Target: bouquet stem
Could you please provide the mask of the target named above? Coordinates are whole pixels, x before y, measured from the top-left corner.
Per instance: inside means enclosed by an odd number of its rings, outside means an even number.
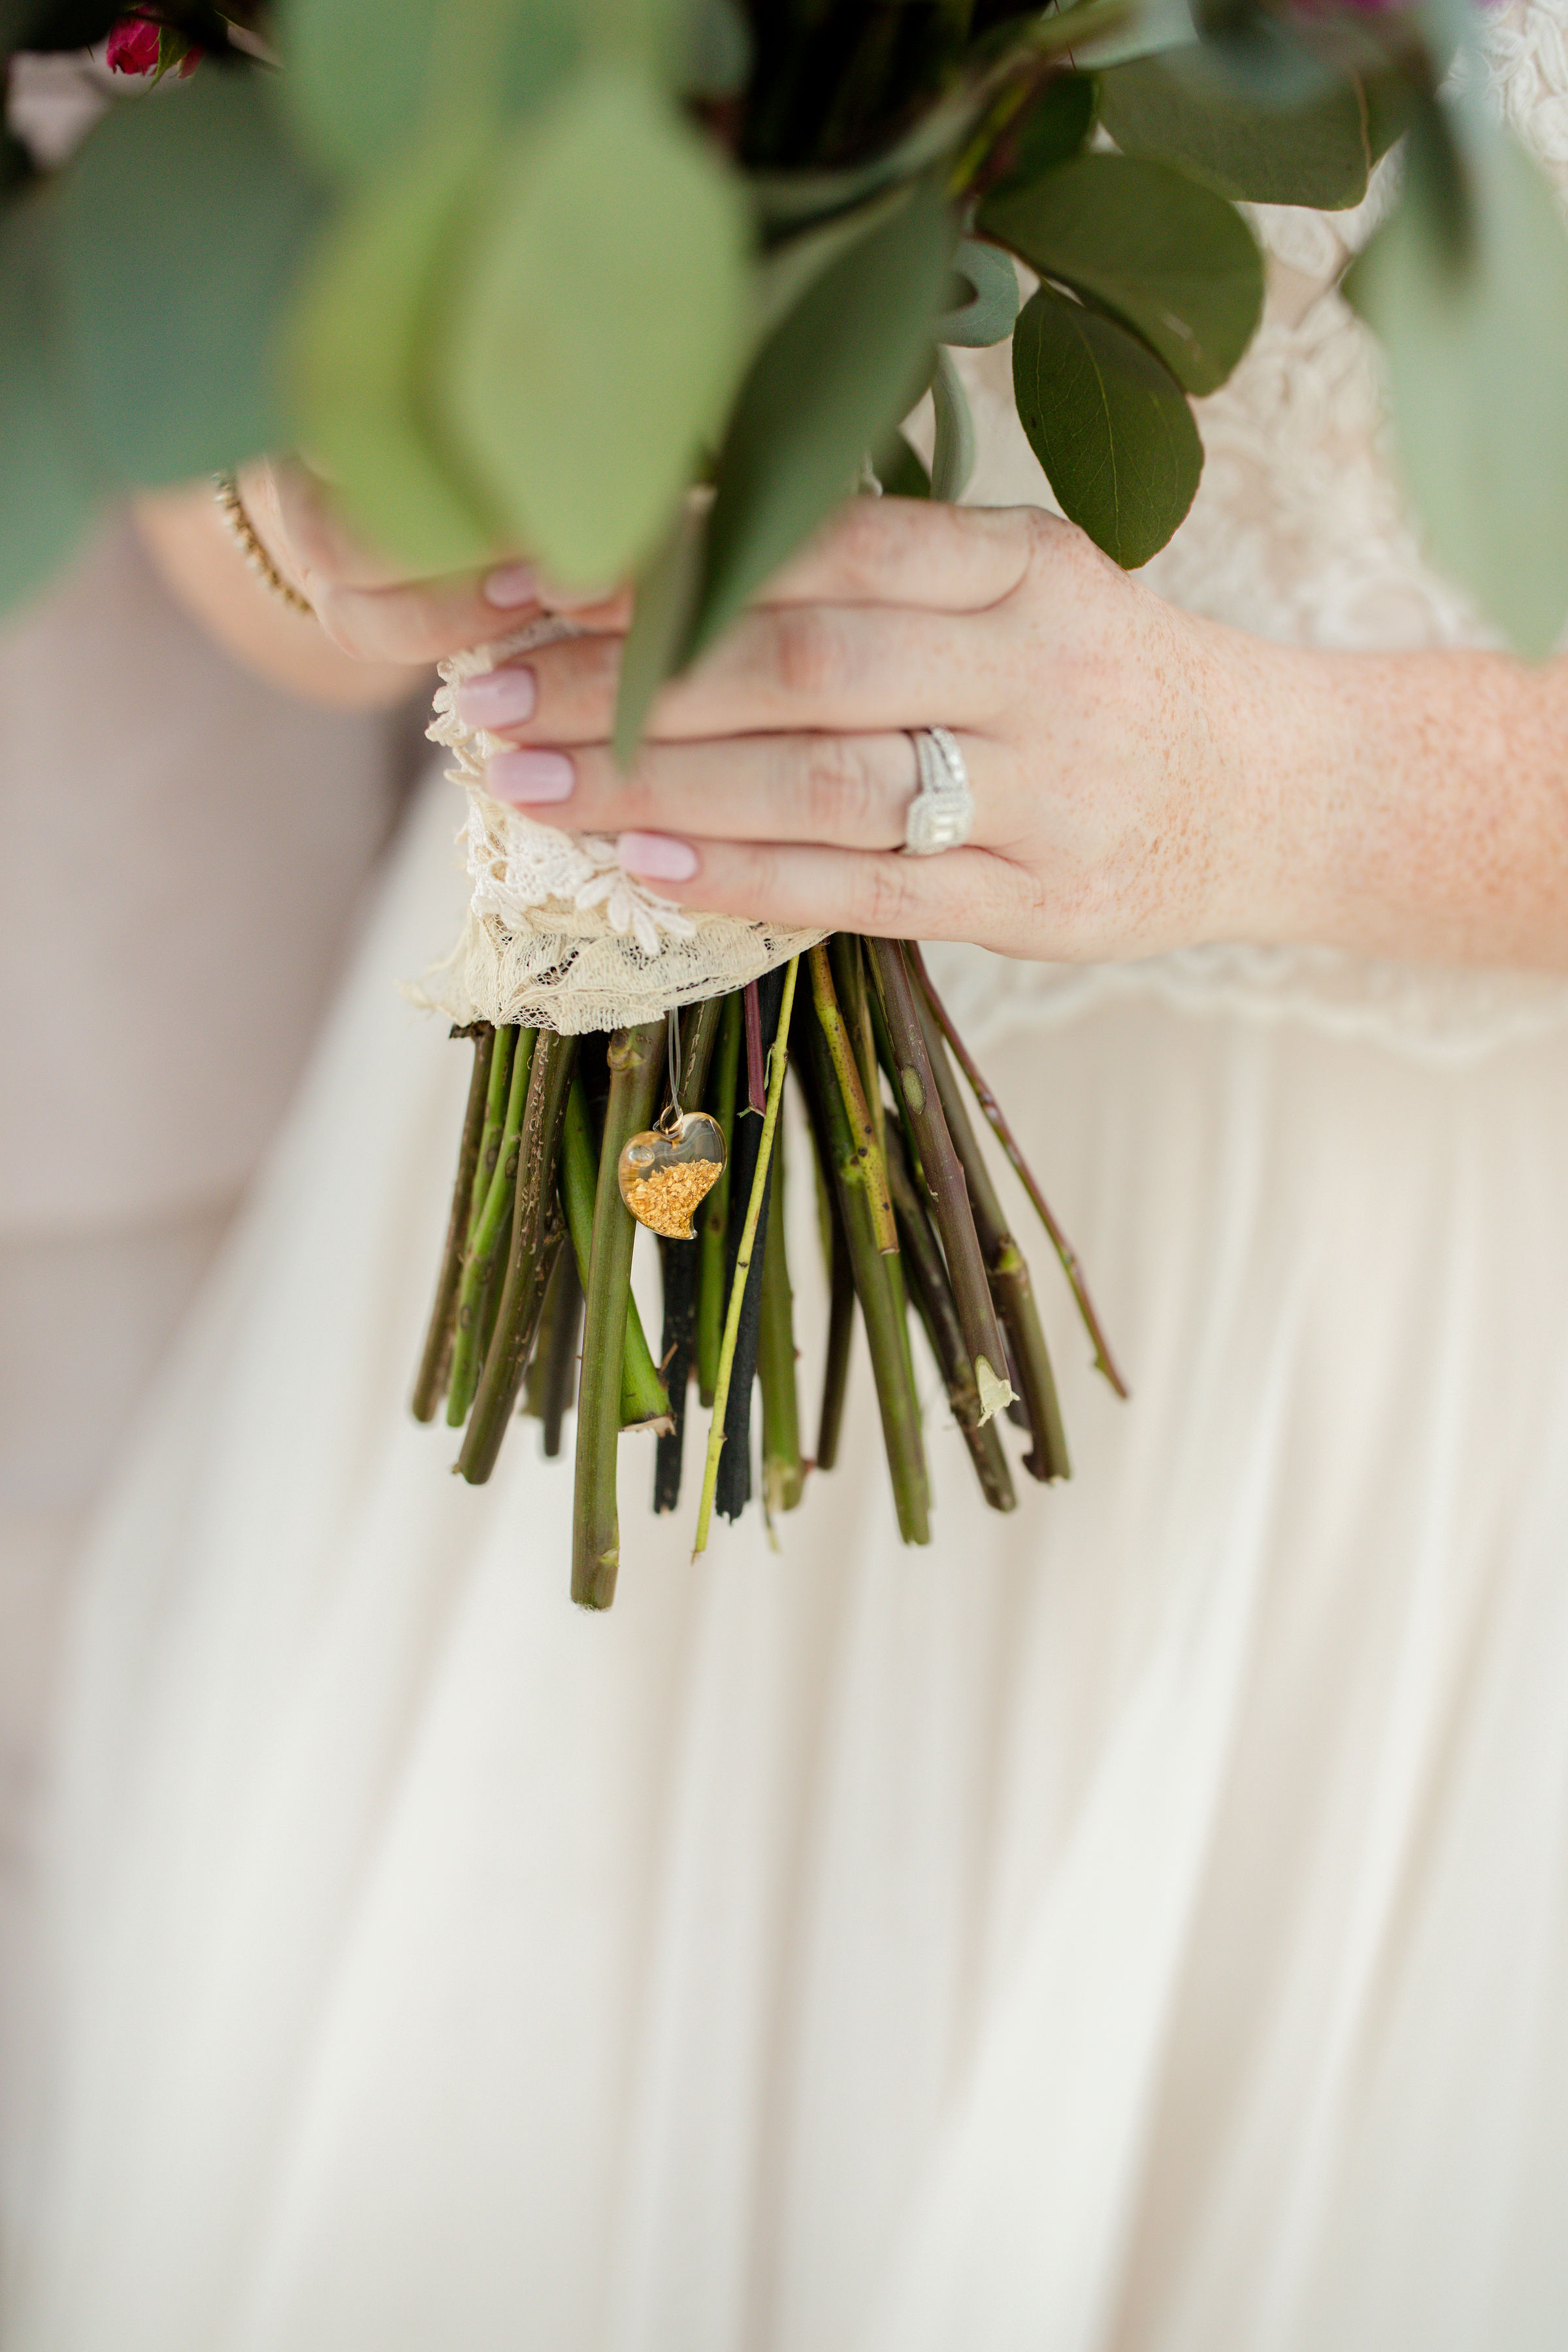
[[[1070,1464],[1053,1373],[1026,1265],[1010,1232],[930,1008],[920,1006],[930,1060],[942,1111],[961,1166],[993,1295],[1010,1343],[1010,1360],[1016,1367],[1033,1442],[1024,1465],[1041,1482],[1070,1476]]]
[[[837,1071],[820,1017],[809,1024],[810,1049],[805,1072],[807,1099],[822,1161],[830,1168],[853,1277],[866,1327],[900,1530],[905,1542],[924,1543],[930,1540],[928,1485],[918,1402],[913,1383],[900,1286],[896,1291],[892,1276],[897,1256],[884,1255],[873,1198],[878,1192],[886,1199],[886,1180],[868,1134],[868,1116],[858,1128],[838,1084]],[[831,995],[832,982],[824,967],[812,967],[814,1012],[820,995]]]
[[[580,1606],[604,1610],[613,1602],[619,1559],[616,1468],[623,1366],[631,1305],[629,1285],[636,1223],[620,1195],[617,1162],[629,1138],[650,1125],[662,1069],[665,1027],[662,1020],[614,1033],[609,1046],[610,1089],[598,1165],[586,1290],[586,1308],[578,1408],[572,1597]]]
[[[943,1037],[964,1074],[983,1112],[1019,1178],[1058,1255],[1094,1351],[1095,1365],[1120,1398],[1126,1399],[1130,1392],[1113,1356],[1092,1302],[1078,1255],[1049,1208],[995,1096],[963,1042],[931,981],[918,943],[908,942],[911,968]]]
[[[940,1236],[979,1397],[982,1424],[1011,1398],[1005,1349],[971,1210],[965,1179],[942,1112],[910,975],[900,942],[876,940],[867,943],[895,1062],[894,1077],[917,1141],[925,1185]]]
[[[825,1472],[836,1466],[845,1404],[853,1334],[856,1292],[853,1265],[837,1200],[830,1201],[828,1244],[830,1306],[815,1467]]]
[[[459,1473],[471,1483],[484,1483],[493,1470],[523,1375],[543,1306],[544,1295],[563,1236],[556,1194],[556,1176],[568,1091],[576,1056],[576,1039],[541,1031],[532,1052],[526,1105],[520,1134],[511,1241],[493,1337],[489,1347],[458,1463]]]
[[[1005,1512],[1016,1508],[1016,1498],[995,1418],[982,1424],[979,1400],[945,1264],[927,1211],[909,1168],[900,1136],[896,1131],[889,1137],[889,1172],[910,1288],[946,1388],[953,1415],[966,1440],[985,1501],[992,1508]]]
[[[769,1077],[762,1132],[731,1280],[717,1373],[712,1412],[693,1558],[706,1548],[726,1430],[729,1395],[754,1242],[765,1199],[787,1058],[787,1041],[798,972],[798,956],[786,965],[776,1034],[769,1058]]]
[[[562,1197],[584,1294],[590,1290],[598,1190],[602,1178],[602,1153],[595,1152],[585,1094],[579,1076],[574,1076],[568,1095],[561,1168]],[[669,1402],[652,1356],[636,1302],[628,1299],[619,1396],[622,1427],[668,1427]]]
[[[731,1159],[742,1023],[741,999],[733,994],[723,999],[713,1063],[710,1107],[724,1138],[725,1169],[704,1202],[700,1227],[700,1266],[698,1318],[698,1373],[700,1399],[705,1410],[713,1404],[721,1344],[726,1294],[724,1280]]]
[[[411,1402],[414,1417],[423,1423],[432,1422],[445,1392],[450,1363],[458,1292],[491,1064],[495,1049],[495,1031],[489,1024],[479,1024],[467,1033],[472,1036],[475,1049],[446,1240],[426,1341]]]
[[[563,1424],[576,1391],[578,1343],[582,1309],[582,1293],[574,1250],[569,1246],[561,1250],[544,1296],[539,1337],[529,1376],[526,1410],[542,1423],[542,1452],[548,1460],[560,1454]]]
[[[498,1033],[511,1041],[507,1049],[498,1040],[476,1185],[476,1210],[470,1220],[468,1254],[458,1289],[457,1322],[447,1414],[448,1426],[461,1427],[472,1401],[483,1356],[487,1293],[496,1255],[511,1206],[518,1160],[518,1144],[536,1032],[525,1028]],[[505,1099],[492,1159],[490,1142],[497,1071],[504,1060],[507,1065]],[[486,1164],[492,1171],[485,1182]]]
[[[770,1517],[796,1508],[803,1497],[804,1474],[801,1452],[792,1293],[788,1272],[783,1194],[784,1137],[780,1128],[773,1144],[777,1178],[765,1230],[758,1358],[763,1409],[763,1489],[764,1508]]]

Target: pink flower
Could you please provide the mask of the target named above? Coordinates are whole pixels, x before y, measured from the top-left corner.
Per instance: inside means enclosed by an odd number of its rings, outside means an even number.
[[[110,34],[106,49],[106,63],[112,71],[138,76],[155,71],[159,66],[163,28],[156,21],[137,13],[122,19]],[[198,47],[186,47],[176,68],[180,79],[187,78],[195,68],[202,53]]]
[[[109,35],[105,60],[111,71],[129,75],[141,75],[155,70],[159,60],[160,29],[157,24],[141,16],[132,16],[120,22]]]

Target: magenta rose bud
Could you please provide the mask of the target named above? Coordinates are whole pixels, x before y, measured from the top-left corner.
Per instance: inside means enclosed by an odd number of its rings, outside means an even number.
[[[144,17],[135,16],[122,20],[110,34],[106,50],[106,61],[111,71],[130,75],[142,75],[155,70],[159,62],[160,27]]]

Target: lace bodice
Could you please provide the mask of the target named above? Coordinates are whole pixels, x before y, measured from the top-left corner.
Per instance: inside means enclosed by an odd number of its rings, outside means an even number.
[[[1255,206],[1251,216],[1268,255],[1269,289],[1264,321],[1242,363],[1221,391],[1198,404],[1206,465],[1188,519],[1142,576],[1173,602],[1279,641],[1336,648],[1395,649],[1495,643],[1465,593],[1428,566],[1398,489],[1383,416],[1376,346],[1335,289],[1347,261],[1369,236],[1392,195],[1391,166],[1384,164],[1362,206],[1341,215]],[[1188,1008],[1303,1018],[1339,1034],[1370,1034],[1425,1056],[1462,1057],[1520,1034],[1568,1022],[1568,982],[1553,976],[1390,964],[1321,949],[1210,946],[1114,967],[1013,966],[964,950],[938,957],[970,1024],[1066,1019],[1101,1001],[1152,992]],[[1568,0],[1510,0],[1486,16],[1485,43],[1499,106],[1568,197]],[[982,457],[968,496],[978,503],[1048,502],[1048,490],[1013,413],[1006,349],[975,354],[969,373]]]

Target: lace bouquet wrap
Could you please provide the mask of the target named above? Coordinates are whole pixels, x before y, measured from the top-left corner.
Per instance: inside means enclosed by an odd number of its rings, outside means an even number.
[[[9,139],[0,184],[0,604],[36,589],[117,486],[163,485],[293,446],[326,473],[356,530],[415,576],[479,568],[519,549],[568,584],[633,582],[613,747],[630,764],[654,699],[856,488],[914,499],[962,496],[974,441],[955,350],[1011,341],[1017,415],[1059,509],[1123,566],[1146,562],[1187,513],[1204,462],[1193,401],[1225,382],[1259,320],[1264,268],[1245,205],[1355,207],[1382,153],[1407,131],[1411,170],[1343,290],[1383,336],[1395,427],[1434,549],[1521,646],[1544,650],[1568,612],[1568,244],[1543,178],[1488,109],[1467,18],[1359,1],[1237,0],[1188,16],[1164,0],[407,0],[392,41],[377,0],[138,1],[110,57],[150,86],[108,111],[40,197],[41,166]],[[676,1507],[691,1388],[710,1407],[696,1530],[760,1497],[780,1515],[835,1457],[854,1323],[865,1328],[900,1530],[931,1535],[914,1349],[929,1346],[988,1503],[1015,1507],[1004,1423],[1022,1423],[1030,1476],[1066,1475],[1068,1456],[1027,1269],[977,1138],[975,1110],[994,1128],[1071,1280],[1100,1370],[1118,1381],[1072,1255],[910,942],[812,935],[683,910],[621,871],[612,844],[531,823],[486,793],[487,740],[461,726],[453,685],[505,645],[447,664],[434,728],[465,793],[472,902],[461,940],[430,988],[474,1053],[445,1250],[413,1405],[460,1432],[458,1469],[488,1478],[521,1400],[555,1453],[576,1410],[574,1596],[605,1606],[619,1562],[615,1460],[624,1429],[653,1429],[655,1506]],[[803,1446],[776,1140],[786,1066],[799,1082],[820,1183],[831,1303],[812,1452]],[[0,25],[0,57],[109,34],[114,0],[36,0]],[[665,1300],[656,1348],[629,1293],[637,1223],[658,1234]],[[910,712],[929,750],[948,713]]]

